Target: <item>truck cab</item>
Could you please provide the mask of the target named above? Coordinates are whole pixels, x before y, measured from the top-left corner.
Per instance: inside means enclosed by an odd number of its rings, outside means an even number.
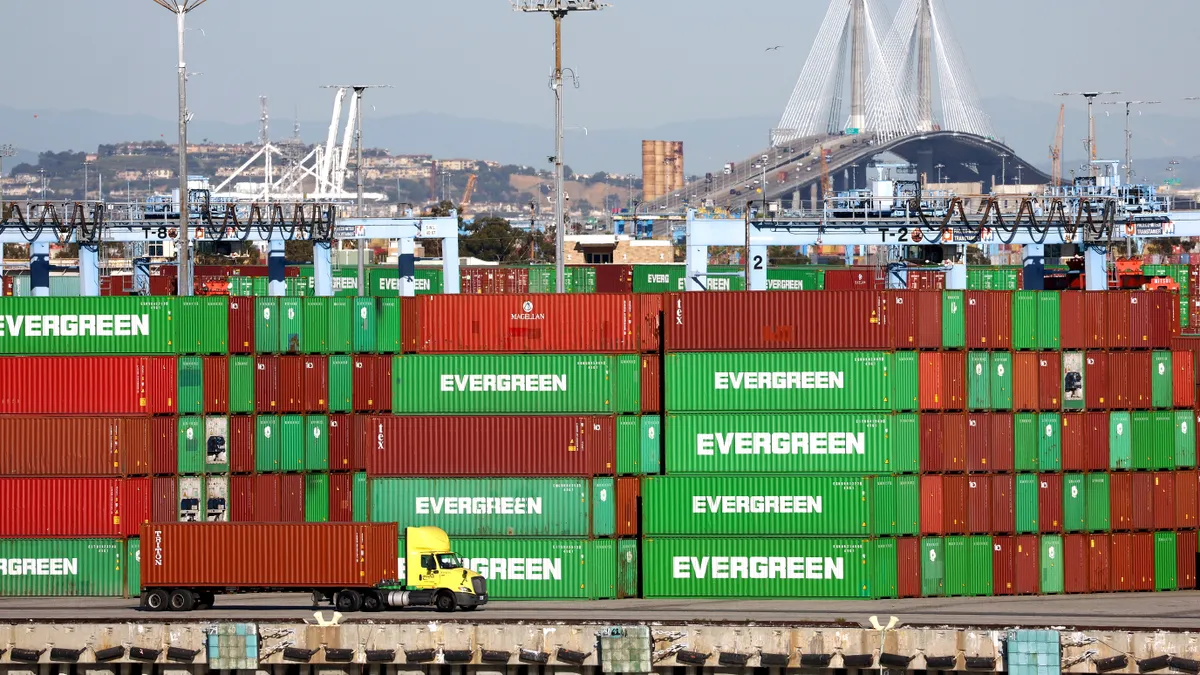
[[[431,593],[433,605],[442,611],[452,611],[457,608],[473,610],[487,603],[488,598],[485,579],[478,573],[465,568],[458,555],[451,550],[449,536],[438,527],[406,527],[405,543],[406,547],[405,574],[407,588],[415,594]]]

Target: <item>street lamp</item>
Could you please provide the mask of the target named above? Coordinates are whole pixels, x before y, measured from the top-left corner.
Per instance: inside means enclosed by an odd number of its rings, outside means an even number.
[[[1161,103],[1161,101],[1112,101],[1101,103],[1104,105],[1117,105],[1124,104],[1126,109],[1125,120],[1125,182],[1127,185],[1132,183],[1133,170],[1132,167],[1131,144],[1132,134],[1130,126],[1131,105],[1152,105]]]
[[[1085,97],[1087,102],[1089,123],[1088,130],[1088,135],[1086,143],[1088,158],[1090,169],[1090,175],[1095,176],[1095,167],[1090,163],[1096,159],[1095,142],[1095,129],[1093,113],[1093,105],[1094,99],[1102,95],[1120,95],[1120,91],[1097,92],[1065,92],[1054,94],[1058,96],[1066,97],[1079,95]]]
[[[945,167],[945,165],[940,163],[934,166],[938,172],[938,178],[937,183],[943,183],[942,176],[942,171]]]
[[[1002,176],[1001,185],[1006,184],[1006,160],[1010,155],[1007,153],[1000,153],[999,156],[1002,162]],[[993,175],[993,181],[994,179],[994,173]]]

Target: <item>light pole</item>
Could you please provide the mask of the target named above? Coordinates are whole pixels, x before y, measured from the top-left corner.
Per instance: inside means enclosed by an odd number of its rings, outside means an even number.
[[[942,171],[945,167],[945,165],[940,163],[934,166],[938,172],[938,178],[937,182],[942,183]]]
[[[555,169],[554,183],[555,187],[554,212],[556,236],[556,289],[559,294],[565,292],[564,160],[563,151],[563,104],[564,88],[562,60],[562,20],[571,12],[600,10],[608,6],[596,0],[512,0],[513,7],[516,11],[535,13],[549,13],[554,20],[555,30],[555,64],[551,84],[555,97],[555,154],[553,158]],[[578,88],[578,80],[572,70],[571,75],[574,85]]]
[[[154,0],[155,3],[176,15],[178,60],[178,116],[179,138],[179,197],[178,248],[177,257],[178,271],[177,295],[191,296],[194,290],[193,285],[189,238],[189,226],[187,156],[187,125],[191,116],[186,107],[186,87],[187,75],[184,48],[185,18],[187,14],[206,2],[208,0]]]
[[[1006,184],[1006,161],[1009,156],[1009,153],[1000,153],[999,156],[1002,162],[1002,178],[1001,183],[1002,185]],[[993,179],[994,181],[994,174]]]
[[[1125,117],[1125,181],[1126,185],[1131,184],[1133,174],[1131,148],[1132,133],[1130,128],[1131,116],[1131,105],[1152,105],[1161,103],[1161,101],[1111,101],[1101,103],[1104,105],[1124,105],[1126,110]]]
[[[4,179],[3,162],[6,157],[13,157],[16,153],[14,146],[10,144],[0,144],[0,222],[5,222],[7,213],[4,207],[3,192],[3,183]]]
[[[84,178],[84,182],[83,201],[86,202],[88,198],[88,189],[89,185],[88,178],[88,170],[91,165],[91,161],[86,161],[83,163],[85,175]]]
[[[1079,95],[1085,97],[1087,102],[1089,123],[1088,128],[1088,137],[1086,141],[1086,147],[1090,169],[1090,175],[1095,177],[1095,168],[1092,162],[1096,159],[1095,140],[1095,129],[1093,113],[1093,103],[1095,98],[1102,95],[1118,95],[1122,92],[1116,91],[1109,91],[1107,92],[1065,92],[1054,94],[1057,96],[1062,96],[1066,97]]]
[[[1023,165],[1018,164],[1016,170],[1017,170],[1016,183],[1018,185],[1022,185],[1022,175]]]
[[[39,169],[41,188],[41,200],[44,202],[46,198],[46,190],[45,169]]]

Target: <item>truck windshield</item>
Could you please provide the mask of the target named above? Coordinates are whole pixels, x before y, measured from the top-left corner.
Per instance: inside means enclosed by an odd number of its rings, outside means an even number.
[[[452,553],[445,553],[441,554],[437,554],[437,558],[440,569],[458,569],[462,568],[462,564],[456,555]]]

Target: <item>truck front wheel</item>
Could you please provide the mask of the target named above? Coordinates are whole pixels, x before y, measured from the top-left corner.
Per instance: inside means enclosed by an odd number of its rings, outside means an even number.
[[[442,591],[438,595],[435,601],[437,610],[443,612],[451,612],[455,610],[457,604],[455,599],[453,593],[446,591]]]
[[[337,592],[334,602],[337,610],[343,612],[356,612],[362,607],[362,597],[357,591],[348,589]]]

